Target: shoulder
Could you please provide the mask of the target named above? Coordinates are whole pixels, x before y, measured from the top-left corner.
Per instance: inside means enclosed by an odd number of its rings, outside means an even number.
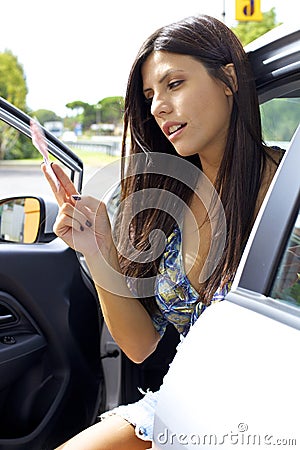
[[[285,153],[285,150],[277,146],[273,146],[269,147],[265,147],[266,155],[272,160],[276,163],[279,164],[282,158]]]
[[[262,173],[262,183],[266,183],[269,184],[273,178],[274,175],[285,153],[285,150],[279,147],[271,146],[273,147],[265,147],[265,151],[266,157],[264,168],[264,173]]]
[[[285,152],[285,150],[279,147],[265,147],[265,152],[266,158],[265,163],[262,174],[261,181],[260,189],[258,195],[255,215],[256,215],[260,207],[270,185]]]

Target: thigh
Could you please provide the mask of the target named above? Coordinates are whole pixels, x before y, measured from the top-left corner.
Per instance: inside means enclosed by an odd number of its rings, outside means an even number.
[[[136,436],[134,427],[124,419],[116,415],[108,417],[102,421],[88,428],[77,435],[64,444],[57,448],[56,450],[131,450],[142,450],[151,449],[152,443],[149,441],[143,441]]]

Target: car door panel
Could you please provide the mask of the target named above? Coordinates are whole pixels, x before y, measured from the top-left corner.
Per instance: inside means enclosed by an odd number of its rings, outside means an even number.
[[[83,272],[77,254],[53,234],[52,227],[57,210],[55,203],[35,197],[39,199],[42,214],[37,244],[27,244],[5,241],[6,237],[1,235],[0,250],[0,449],[25,450],[51,450],[71,436],[95,422],[99,408],[103,401],[104,384],[100,353],[100,335],[103,323],[98,301],[93,285]],[[14,137],[13,145],[31,147],[30,117],[1,98],[0,103],[0,124],[2,133]],[[83,178],[83,163],[68,147],[44,129],[50,155],[59,162],[80,192]],[[45,190],[39,183],[30,183],[33,196],[42,195]],[[17,177],[21,166],[14,163],[15,171],[5,172],[5,165],[1,173]],[[21,195],[28,194],[28,186],[24,185],[24,191]]]
[[[294,448],[300,437],[297,410],[300,399],[297,383],[300,375],[299,359],[294,356],[295,350],[300,343],[300,336],[298,330],[226,300],[210,306],[197,321],[182,343],[161,388],[154,425],[155,449],[200,449],[223,448],[228,450],[245,446],[254,449],[273,447],[280,442],[288,448]],[[192,374],[191,387],[178,389],[178,382],[185,379]]]
[[[47,244],[22,245],[2,243],[0,247],[0,308],[2,321],[0,317],[0,394],[1,415],[0,430],[0,449],[13,448],[52,448],[59,442],[95,421],[101,391],[100,340],[100,324],[99,309],[96,299],[83,281],[76,253],[67,247],[59,239]],[[30,435],[30,444],[25,444]],[[37,441],[31,436],[36,433]],[[16,438],[20,441],[16,447]]]

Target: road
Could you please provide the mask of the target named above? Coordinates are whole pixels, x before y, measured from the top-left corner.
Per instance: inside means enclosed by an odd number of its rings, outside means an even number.
[[[0,200],[8,197],[30,195],[45,197],[49,198],[50,197],[54,198],[51,190],[42,173],[39,165],[19,165],[0,164]],[[85,167],[83,185],[84,187],[83,192],[98,197],[98,194],[102,195],[105,186],[108,188],[116,182],[118,178],[119,167],[119,163],[117,162],[99,168],[95,167]]]
[[[49,187],[44,179],[43,175],[39,166],[18,166],[0,165],[0,198],[2,199],[8,197],[20,195],[36,195],[47,196],[52,195]]]

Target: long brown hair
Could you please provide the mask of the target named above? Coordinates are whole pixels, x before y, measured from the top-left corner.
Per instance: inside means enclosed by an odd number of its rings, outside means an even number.
[[[256,203],[267,154],[262,139],[259,108],[254,79],[247,57],[240,42],[231,30],[216,18],[205,16],[191,17],[159,29],[147,39],[141,48],[132,67],[128,82],[125,102],[124,129],[122,155],[146,154],[145,165],[151,164],[151,156],[157,152],[178,156],[172,145],[157,125],[144,98],[141,73],[141,68],[147,57],[154,51],[164,51],[192,56],[203,64],[210,75],[224,82],[233,92],[233,106],[225,151],[218,173],[215,187],[220,196],[224,208],[227,226],[224,251],[214,271],[201,289],[199,300],[207,304],[222,281],[226,279],[231,279],[236,270],[243,248],[253,224]],[[160,227],[168,237],[174,226],[174,218],[160,209],[150,208],[134,215],[127,234],[117,227],[117,235],[120,248],[126,248],[128,237],[138,253],[149,249],[149,236],[152,231]],[[145,173],[139,168],[135,176],[125,177],[127,168],[123,163],[122,172],[122,199],[129,199],[130,194],[142,190],[146,194],[150,187],[171,191],[188,204],[194,191],[176,179]],[[158,257],[149,262],[137,263],[131,258],[120,256],[122,270],[128,277],[139,278],[155,276],[160,258]],[[234,89],[223,68],[230,63],[234,65],[237,79],[238,89]],[[191,163],[202,169],[198,155],[187,158]],[[152,301],[149,298],[142,300],[148,310],[152,309]],[[128,134],[130,138],[130,147],[128,152],[126,145]],[[138,297],[150,297],[139,292]],[[120,218],[119,225],[123,222]]]

